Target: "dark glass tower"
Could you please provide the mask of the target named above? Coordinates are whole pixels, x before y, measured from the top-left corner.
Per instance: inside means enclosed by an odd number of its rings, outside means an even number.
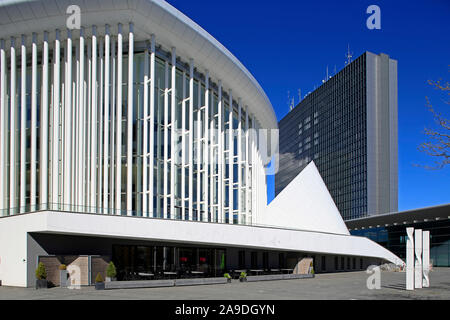
[[[280,157],[279,170],[275,178],[275,193],[280,193],[310,161],[314,161],[328,188],[341,214],[345,220],[358,218],[373,214],[397,211],[398,202],[397,89],[397,62],[384,54],[377,55],[366,52],[307,96],[288,114],[279,122],[280,136]]]

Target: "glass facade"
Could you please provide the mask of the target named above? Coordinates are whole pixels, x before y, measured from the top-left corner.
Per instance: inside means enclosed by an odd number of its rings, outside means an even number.
[[[345,220],[364,216],[367,212],[367,162],[366,97],[366,56],[364,54],[358,58],[312,93],[307,95],[288,115],[279,122],[280,136],[280,169],[275,178],[275,194],[280,193],[310,162],[314,161],[338,208]]]
[[[17,43],[2,41],[2,108],[6,115],[1,126],[0,141],[5,150],[0,167],[5,176],[3,188],[0,193],[2,216],[47,209],[56,210],[236,224],[252,223],[252,202],[255,201],[252,151],[256,143],[249,131],[258,127],[256,118],[247,112],[248,107],[217,79],[212,79],[207,71],[176,55],[176,49],[166,50],[152,38],[145,42],[134,42],[132,24],[126,34],[120,25],[117,34],[111,34],[106,26],[104,34],[94,27],[90,36],[85,38],[83,28],[79,36],[57,31],[54,40],[49,42],[47,32],[43,38],[33,36],[33,43],[14,52]],[[22,84],[22,65],[26,66],[25,85]],[[133,45],[133,55],[129,57],[128,50]],[[25,103],[21,99],[21,92],[25,91]],[[23,54],[25,63],[19,62]]]
[[[430,261],[434,267],[450,267],[450,219],[440,221],[434,221],[394,226],[370,228],[359,230],[352,230],[350,234],[357,236],[364,236],[378,243],[405,261],[406,261],[406,228],[411,227],[428,231],[430,231]]]

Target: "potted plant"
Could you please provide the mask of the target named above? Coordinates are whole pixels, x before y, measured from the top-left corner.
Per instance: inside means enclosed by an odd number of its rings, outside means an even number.
[[[227,280],[228,283],[231,283],[232,278],[229,273],[225,273],[224,276]]]
[[[246,282],[247,280],[247,273],[245,272],[241,272],[240,276],[239,277],[240,282]]]
[[[95,280],[95,289],[98,290],[104,290],[105,288],[105,284],[103,278],[100,273],[98,273]]]
[[[113,262],[111,261],[108,265],[107,269],[106,270],[106,282],[115,281],[117,273],[116,268]]]
[[[41,261],[38,265],[38,266],[35,273],[36,277],[36,289],[41,289],[48,288],[47,273],[44,265]]]
[[[315,273],[312,261],[310,264],[309,270],[309,274],[313,275],[313,278]]]
[[[67,268],[65,264],[61,264],[59,267],[60,273],[60,287],[62,288],[66,288],[68,285],[68,273]]]

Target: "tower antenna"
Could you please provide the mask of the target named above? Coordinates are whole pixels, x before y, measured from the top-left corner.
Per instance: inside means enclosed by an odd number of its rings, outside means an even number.
[[[292,107],[291,99],[290,95],[290,91],[288,89],[288,103],[289,111],[292,111],[293,108]]]
[[[301,89],[298,89],[299,103],[302,101]]]
[[[351,63],[353,55],[353,54],[354,53],[350,52],[350,48],[348,43],[348,51],[346,55],[346,58],[347,60],[345,64],[347,65]]]

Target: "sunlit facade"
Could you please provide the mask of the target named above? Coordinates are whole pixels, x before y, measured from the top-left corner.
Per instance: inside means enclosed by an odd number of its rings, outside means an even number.
[[[193,21],[163,0],[95,1],[75,1],[67,8],[54,0],[0,2],[0,281],[7,286],[33,286],[38,262],[45,263],[54,285],[59,283],[58,264],[66,264],[68,268],[80,258],[86,268],[83,275],[87,285],[92,284],[98,272],[104,275],[108,262],[113,261],[117,267],[119,280],[142,280],[138,274],[152,275],[152,279],[163,279],[169,274],[184,278],[200,275],[205,278],[222,277],[225,273],[243,269],[263,269],[266,274],[286,268],[292,272],[302,258],[311,257],[318,272],[336,271],[334,258],[352,257],[353,267],[347,270],[357,270],[382,261],[403,263],[389,251],[365,238],[351,237],[314,163],[300,173],[271,204],[267,204],[266,170],[276,170],[277,122],[274,110],[264,91],[247,69],[221,44]],[[73,16],[73,4],[80,9],[80,27],[69,28],[67,20]]]
[[[262,178],[263,166],[256,147],[255,135],[249,131],[261,127],[256,115],[249,110],[245,96],[233,95],[233,83],[223,83],[220,77],[211,77],[210,72],[193,58],[177,54],[177,48],[158,41],[158,34],[152,34],[146,39],[135,39],[133,23],[82,26],[80,30],[58,29],[15,36],[1,40],[1,86],[2,90],[1,157],[0,170],[8,183],[1,185],[0,204],[4,216],[46,209],[68,211],[241,224],[251,223],[257,200],[265,204],[265,197],[257,198],[256,177]],[[260,188],[266,188],[265,179]]]

